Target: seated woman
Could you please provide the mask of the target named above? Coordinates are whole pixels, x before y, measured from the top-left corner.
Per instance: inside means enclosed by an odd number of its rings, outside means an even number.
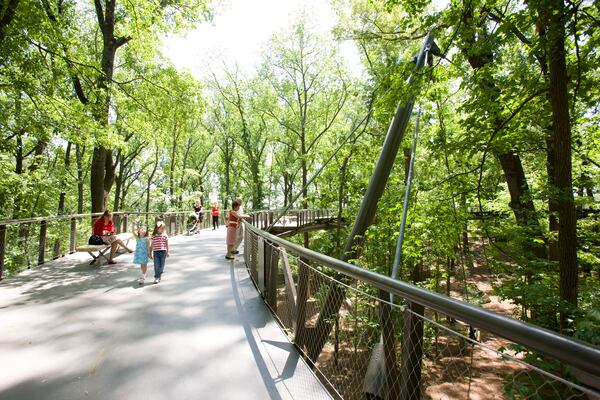
[[[112,214],[110,211],[106,210],[101,217],[96,220],[93,225],[93,234],[99,236],[104,244],[111,245],[111,249],[108,264],[116,264],[113,258],[118,245],[125,249],[130,253],[134,251],[127,247],[123,241],[117,238],[114,234],[115,229],[114,224],[112,220]]]

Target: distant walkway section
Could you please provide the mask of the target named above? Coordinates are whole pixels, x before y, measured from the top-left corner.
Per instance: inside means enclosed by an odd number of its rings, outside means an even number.
[[[143,287],[138,284],[139,267],[132,264],[132,255],[119,255],[117,265],[94,267],[89,265],[89,256],[80,253],[63,258],[0,282],[0,399],[20,400],[117,399],[139,400],[196,399],[326,399],[330,396],[290,343],[259,297],[249,278],[241,256],[234,263],[224,259],[224,229],[214,231],[205,229],[197,236],[171,238],[172,256],[168,258],[162,282],[155,285],[150,278]]]

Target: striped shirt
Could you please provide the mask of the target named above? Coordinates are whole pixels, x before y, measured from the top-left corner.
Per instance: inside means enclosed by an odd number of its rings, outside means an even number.
[[[160,251],[167,250],[168,236],[166,233],[161,233],[163,234],[158,234],[152,237],[152,247],[153,251]]]

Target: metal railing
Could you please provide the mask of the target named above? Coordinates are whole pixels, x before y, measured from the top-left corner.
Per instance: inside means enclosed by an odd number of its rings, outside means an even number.
[[[78,245],[86,243],[92,232],[92,219],[98,217],[103,213],[89,213],[70,215],[41,217],[6,220],[0,221],[0,280],[4,278],[7,272],[15,273],[24,269],[43,264],[50,259],[56,259],[75,252]],[[164,220],[171,235],[181,234],[187,231],[187,220],[190,215],[190,211],[165,212],[139,212],[119,211],[113,213],[113,217],[116,233],[126,232],[130,229],[142,225],[151,225],[147,228],[152,229],[152,224],[159,218]],[[203,211],[204,217],[202,228],[213,226],[209,211]]]
[[[376,273],[302,247],[260,230],[265,223],[246,224],[244,259],[255,285],[293,342],[333,394],[345,399],[379,398],[386,399],[600,399],[600,349],[542,328]],[[331,310],[323,310],[334,295],[342,305],[335,317],[324,322],[334,327],[329,330],[320,325],[319,314],[332,315]],[[321,348],[319,335],[327,335],[325,346]],[[390,293],[398,299],[397,303],[389,303]]]
[[[333,209],[291,209],[286,212],[284,216],[277,221],[277,225],[286,226],[293,228],[297,228],[317,222],[324,219],[330,219],[336,216],[337,210]],[[253,226],[265,231],[274,221],[278,217],[282,210],[276,209],[274,210],[262,210],[249,213],[251,217],[250,222]]]

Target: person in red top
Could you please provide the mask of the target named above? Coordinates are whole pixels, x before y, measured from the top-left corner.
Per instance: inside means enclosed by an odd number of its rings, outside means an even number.
[[[212,204],[211,212],[213,224],[213,230],[218,229],[219,227],[219,223],[218,221],[220,213],[219,210],[219,206],[216,202]]]
[[[110,211],[106,210],[101,217],[96,220],[93,225],[93,235],[99,236],[104,244],[111,245],[110,257],[108,263],[111,264],[116,264],[113,258],[116,250],[118,246],[120,246],[127,250],[130,254],[134,251],[127,247],[123,241],[117,238],[114,234],[115,229],[114,224],[112,220],[112,214]]]
[[[249,218],[249,215],[238,214],[241,204],[241,200],[237,199],[232,202],[232,208],[229,212],[229,217],[227,227],[226,241],[227,247],[227,253],[225,258],[229,260],[233,260],[234,258],[233,254],[237,238],[238,227],[241,223],[240,220]]]

